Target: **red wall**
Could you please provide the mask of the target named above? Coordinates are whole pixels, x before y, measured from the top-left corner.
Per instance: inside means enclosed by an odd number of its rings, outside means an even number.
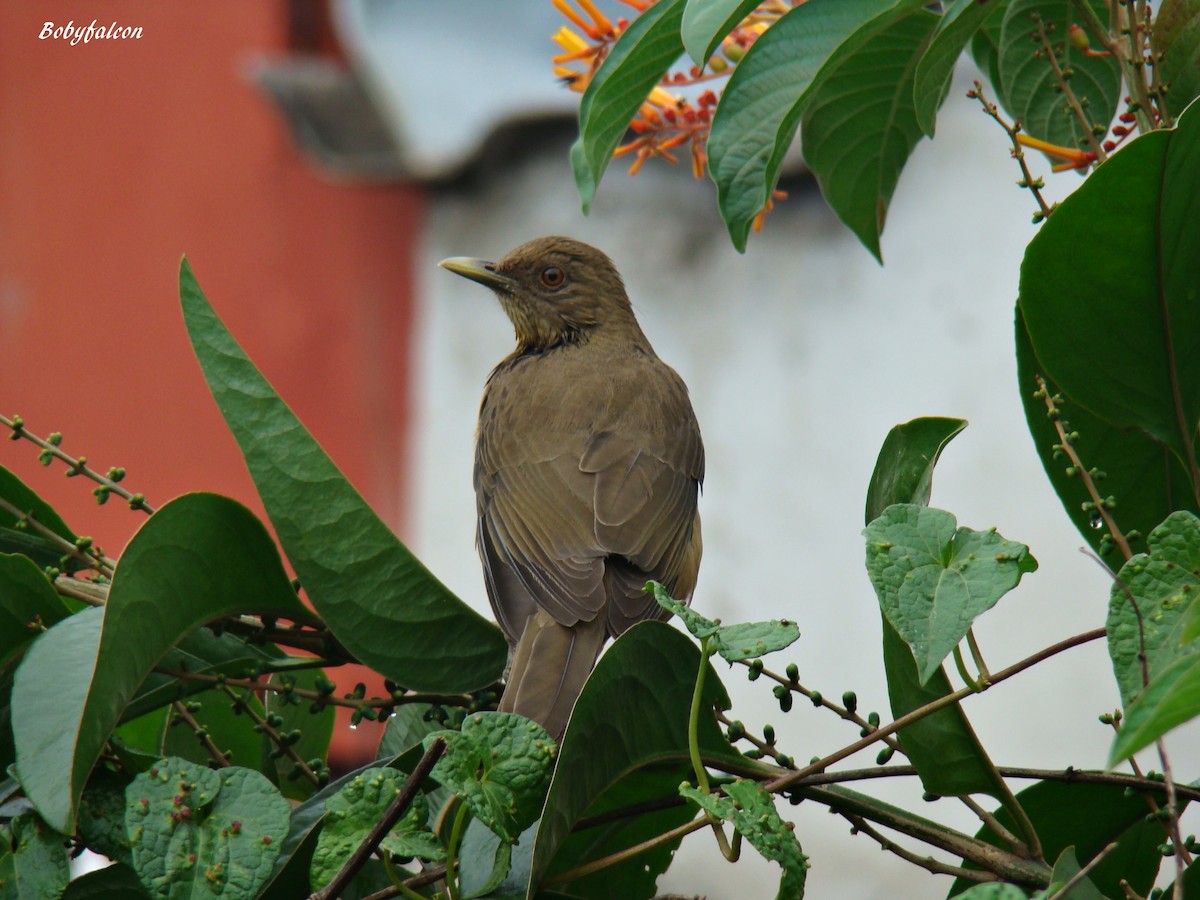
[[[103,471],[116,464],[129,470],[125,484],[157,506],[184,492],[206,489],[235,497],[262,514],[256,492],[191,353],[178,308],[177,271],[185,252],[211,302],[253,359],[369,501],[403,535],[405,427],[408,418],[407,347],[412,306],[412,250],[424,207],[416,187],[366,187],[327,183],[294,150],[280,118],[242,76],[252,55],[287,53],[289,3],[210,0],[204,4],[107,1],[103,3],[0,3],[0,413],[21,415],[36,433],[64,432],[64,449]],[[92,535],[114,556],[141,521],[116,500],[97,508],[87,484],[39,466],[31,443],[0,442],[0,461],[56,506],[77,532]],[[94,18],[143,28],[142,39],[80,43],[38,39],[44,22],[88,24]],[[362,729],[351,737],[358,756],[373,749]]]

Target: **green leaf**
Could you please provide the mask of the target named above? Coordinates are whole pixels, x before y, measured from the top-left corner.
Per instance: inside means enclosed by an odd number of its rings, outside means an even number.
[[[1156,741],[1168,732],[1200,715],[1200,661],[1194,654],[1176,660],[1156,675],[1132,704],[1127,707],[1120,731],[1115,736],[1108,763],[1111,768]]]
[[[992,11],[972,38],[969,49],[970,54],[975,63],[986,75],[987,81],[992,87],[994,94],[999,95],[1001,88],[1001,81],[999,69],[999,48],[1003,22],[1006,14],[1009,0],[989,0]]]
[[[32,515],[37,521],[68,542],[73,544],[77,537],[55,510],[14,474],[0,465],[0,497],[26,514]],[[0,520],[7,524],[11,521],[6,517]]]
[[[719,620],[710,620],[697,613],[684,604],[671,598],[661,584],[651,581],[647,586],[653,593],[659,605],[678,616],[692,634],[700,640],[714,637],[713,649],[729,662],[734,662],[757,657],[786,648],[800,638],[797,624],[787,620],[772,620],[763,622],[743,623],[725,626],[720,624]]]
[[[866,527],[868,571],[886,617],[912,650],[923,682],[927,681],[966,634],[975,618],[990,608],[1020,581],[1022,574],[1036,570],[1037,564],[1025,545],[1005,540],[992,529],[983,532],[957,527],[953,514],[913,504],[895,504]]]
[[[79,810],[78,827],[79,837],[88,848],[115,861],[132,866],[131,846],[125,827],[125,791],[129,779],[101,767],[97,767],[85,788]]]
[[[65,557],[61,544],[33,530],[24,521],[0,510],[0,553],[20,554],[29,558],[40,567],[53,566],[67,572],[74,572],[86,567],[80,560]],[[0,498],[26,515],[30,516],[68,543],[73,544],[77,538],[54,509],[7,469],[0,467]]]
[[[0,666],[5,665],[21,653],[26,646],[45,628],[50,627],[67,616],[69,611],[40,567],[27,557],[0,553]]]
[[[522,833],[515,846],[503,841],[479,821],[471,819],[466,829],[461,846],[459,864],[460,891],[466,900],[478,897],[501,898],[524,898],[528,885],[535,826]]]
[[[1076,879],[1081,870],[1073,845],[1062,850],[1055,861],[1051,877],[1051,884],[1043,891],[1039,892],[1034,896],[1044,898],[1056,896],[1058,900],[1106,900],[1088,878]],[[1070,890],[1064,893],[1062,888],[1069,883],[1073,883]]]
[[[917,68],[914,81],[915,114],[921,130],[930,137],[934,137],[936,116],[949,91],[955,65],[959,57],[985,21],[994,11],[997,4],[975,0],[948,0],[935,32],[921,56]]]
[[[177,759],[164,759],[154,768],[137,776],[126,791],[126,827],[133,845],[134,867],[141,881],[153,896],[178,900],[232,896],[251,897],[266,882],[289,826],[289,809],[286,802],[262,774],[236,766],[215,771]]]
[[[952,893],[953,900],[1027,900],[1028,895],[1020,888],[1010,884],[1000,884],[993,882],[987,883],[977,883],[960,893]]]
[[[640,14],[620,36],[591,80],[581,100],[579,114],[579,137],[571,149],[571,163],[585,213],[589,211],[596,189],[617,145],[643,102],[671,65],[683,52],[680,30],[685,0],[661,0]]]
[[[697,65],[704,66],[726,35],[736,28],[759,4],[762,0],[687,0],[680,27],[682,42],[688,54]]]
[[[275,547],[263,526],[243,505],[213,494],[189,494],[168,503],[147,520],[128,545],[117,568],[105,608],[84,611],[62,621],[35,641],[18,668],[13,693],[13,728],[20,781],[47,822],[67,833],[74,831],[75,807],[89,771],[139,686],[172,645],[203,624],[230,614],[265,612],[304,623],[313,619],[294,594]],[[46,684],[58,685],[54,703],[45,702]]]
[[[1074,846],[1078,862],[1087,865],[1113,841],[1118,846],[1089,871],[1089,881],[1106,897],[1116,898],[1128,896],[1121,883],[1124,879],[1139,896],[1145,896],[1153,885],[1162,857],[1157,848],[1163,838],[1162,824],[1147,816],[1146,799],[1118,785],[1045,781],[1036,783],[1018,793],[1017,798],[1041,839],[1045,858],[1054,860],[1068,847]],[[977,833],[979,838],[996,847],[1008,846],[989,828],[984,827]],[[1006,809],[997,809],[996,819],[1011,833],[1016,825]],[[957,897],[972,884],[960,877],[952,887],[948,896]],[[970,870],[979,867],[965,860],[962,865]]]
[[[63,900],[148,900],[149,896],[141,885],[133,871],[127,866],[118,864],[90,872],[71,881],[66,892],[63,896]]]
[[[407,703],[398,707],[389,719],[377,750],[376,759],[387,759],[398,756],[416,747],[421,747],[426,736],[441,729],[441,724],[434,720],[425,718],[425,713],[432,708],[430,704]]]
[[[950,442],[967,427],[967,420],[953,418],[923,417],[895,426],[888,434],[879,452],[867,494],[865,517],[866,524],[881,516],[886,508],[896,503],[910,503],[928,505],[931,494],[933,472],[941,453]]]
[[[879,240],[889,204],[904,165],[922,134],[914,106],[914,88],[917,66],[939,18],[926,10],[916,10],[908,15],[889,22],[858,46],[852,55],[831,64],[812,94],[802,118],[801,145],[806,160],[830,206],[873,255],[882,262]]]
[[[1186,644],[1196,641],[1200,636],[1200,603],[1193,599],[1184,614],[1182,642]]]
[[[796,623],[786,620],[771,620],[759,622],[742,623],[721,627],[717,633],[716,652],[729,662],[734,662],[759,657],[788,647],[798,639],[800,634]]]
[[[437,737],[446,739],[447,751],[433,769],[433,777],[465,801],[473,815],[503,839],[511,843],[537,818],[553,766],[557,747],[544,728],[515,713],[483,712],[467,716],[460,731],[441,731],[430,734],[423,740],[426,751]]]
[[[899,733],[909,759],[917,769],[925,791],[941,796],[955,796],[980,792],[1002,797],[1005,793],[996,772],[958,703],[918,720]],[[931,495],[933,471],[944,447],[966,427],[966,420],[934,417],[915,419],[892,428],[880,450],[867,495],[865,518],[868,524],[894,503],[910,502],[927,505]],[[954,690],[941,667],[923,683],[912,652],[881,610],[884,662],[893,719],[936,701]]]
[[[342,788],[364,772],[374,767],[373,763],[353,771],[330,783],[292,810],[288,833],[281,846],[270,877],[259,895],[259,900],[293,900],[297,897],[307,896],[310,891],[309,869],[324,819],[328,800],[340,792]]]
[[[647,584],[659,605],[678,617],[691,634],[699,640],[703,640],[718,633],[721,627],[719,621],[706,618],[694,610],[688,605],[672,598],[663,586],[657,582],[652,581]]]
[[[55,900],[63,895],[69,881],[69,870],[64,835],[52,829],[34,813],[23,813],[12,820],[7,829],[0,829],[0,887],[4,897],[13,900]],[[4,855],[9,848],[10,833],[12,850],[9,856]]]
[[[837,0],[811,0],[785,14],[754,42],[729,79],[714,117],[708,143],[709,170],[717,186],[719,207],[735,247],[743,252],[753,219],[764,207],[777,181],[781,165],[812,92],[824,74],[853,55],[875,33],[922,4],[917,0],[861,0],[852,4]]]
[[[778,862],[784,870],[776,900],[798,900],[803,897],[806,875],[809,864],[793,831],[778,815],[772,796],[757,782],[743,779],[739,779],[722,787],[729,799],[724,799],[684,784],[679,789],[681,795],[695,802],[710,813],[733,823],[737,831],[747,839],[763,857]]]
[[[508,647],[499,629],[464,604],[413,556],[371,509],[253,365],[211,309],[185,259],[181,267],[180,287],[184,316],[195,351],[217,403],[238,442],[278,537],[309,598],[335,636],[361,661],[404,686],[420,690],[455,692],[483,688],[501,676]]]
[[[1177,116],[1200,94],[1200,0],[1163,0],[1154,16],[1151,42],[1155,55],[1160,58],[1158,75],[1169,88],[1167,103],[1169,110]]]
[[[577,702],[563,740],[534,845],[530,894],[542,878],[627,848],[690,819],[693,813],[682,805],[575,831],[581,818],[653,798],[676,795],[678,785],[691,770],[688,754],[688,712],[702,654],[692,640],[664,623],[649,621],[637,624],[620,636],[600,659]],[[669,866],[675,845],[667,845],[571,883],[567,889],[572,896],[592,898],[653,896],[656,879]],[[728,699],[712,666],[707,669],[698,736],[701,754],[706,763],[728,771],[752,773],[759,767],[729,747],[711,711],[716,701],[727,707]]]
[[[330,882],[357,847],[364,841],[387,807],[403,788],[408,776],[396,769],[375,767],[359,773],[327,801],[325,820],[313,855],[311,867],[311,886],[314,891]],[[441,862],[446,856],[435,836],[427,830],[428,808],[425,796],[418,793],[409,807],[380,845],[390,853]]]
[[[1101,469],[1104,476],[1095,482],[1103,497],[1112,497],[1117,501],[1112,516],[1123,533],[1137,532],[1144,536],[1178,507],[1196,509],[1185,472],[1172,452],[1140,429],[1115,427],[1067,398],[1058,404],[1065,430],[1080,435],[1075,447],[1086,467]],[[1041,374],[1051,397],[1061,393],[1057,384],[1047,377],[1035,355],[1019,308],[1016,317],[1016,348],[1018,384],[1028,426],[1048,478],[1072,522],[1096,552],[1109,549],[1111,545],[1102,541],[1108,534],[1107,529],[1096,527],[1100,519],[1081,504],[1092,500],[1079,475],[1067,475],[1068,460],[1054,449],[1061,441],[1044,400],[1034,394],[1038,388],[1035,376]]]
[[[1067,103],[1048,60],[1035,54],[1043,46],[1037,38],[1037,19],[1041,21],[1053,45],[1061,50],[1058,58],[1061,68],[1074,71],[1069,85],[1093,122],[1105,127],[1113,120],[1122,94],[1120,66],[1116,57],[1087,56],[1067,39],[1068,26],[1082,21],[1071,0],[1010,0],[1000,34],[998,63],[1000,75],[999,93],[1002,104],[1030,136],[1071,148],[1079,148],[1086,133],[1075,116],[1067,113]],[[1103,0],[1088,0],[1102,21],[1107,21],[1107,9]]]
[[[1111,590],[1107,623],[1109,653],[1123,703],[1127,707],[1137,699],[1143,688],[1142,656],[1149,679],[1153,680],[1179,659],[1200,657],[1200,644],[1184,642],[1185,612],[1200,591],[1200,520],[1193,513],[1180,511],[1172,514],[1148,535],[1148,553],[1136,554],[1121,567]]]
[[[1193,433],[1200,414],[1200,353],[1194,352],[1200,328],[1200,303],[1196,302],[1195,260],[1200,257],[1200,112],[1184,115],[1175,130],[1152,132],[1135,139],[1103,165],[1057,208],[1028,246],[1021,270],[1019,304],[1038,360],[1065,396],[1114,426],[1141,428],[1172,449],[1194,475]]]

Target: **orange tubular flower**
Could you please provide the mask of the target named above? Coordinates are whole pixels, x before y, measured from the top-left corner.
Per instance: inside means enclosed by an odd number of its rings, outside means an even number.
[[[1085,170],[1097,159],[1094,152],[1060,146],[1031,137],[1023,133],[1017,133],[1016,141],[1022,145],[1041,152],[1047,156],[1053,164],[1052,171],[1057,172],[1071,170]]]

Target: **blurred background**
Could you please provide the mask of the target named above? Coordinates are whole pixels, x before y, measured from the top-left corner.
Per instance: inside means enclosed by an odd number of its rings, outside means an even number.
[[[582,216],[567,161],[578,97],[554,82],[550,36],[563,22],[548,1],[210,0],[204,5],[111,0],[105,3],[0,3],[0,412],[20,414],[35,433],[65,432],[63,448],[101,470],[124,465],[127,485],[157,505],[188,491],[219,491],[263,512],[237,449],[203,383],[178,313],[177,266],[185,253],[213,305],[253,359],[367,499],[442,580],[480,610],[488,609],[473,543],[472,445],[475,414],[489,368],[512,349],[512,328],[488,292],[435,267],[446,255],[498,256],[529,237],[562,232],[600,246],[617,262],[649,339],[689,384],[708,452],[703,503],[705,554],[695,606],[727,621],[784,616],[799,621],[803,638],[769,665],[797,662],[804,685],[833,696],[856,689],[862,709],[887,713],[877,606],[863,566],[863,503],[878,447],[892,425],[924,414],[964,417],[972,424],[944,453],[932,500],[968,524],[1029,544],[1042,566],[975,626],[988,663],[997,670],[1055,641],[1104,623],[1109,586],[1045,480],[1021,415],[1012,345],[1013,300],[1032,209],[1002,134],[963,93],[975,75],[964,61],[932,142],[921,143],[905,171],[888,217],[882,269],[838,221],[799,166],[781,184],[788,192],[743,256],[732,250],[716,211],[713,186],[681,168],[651,163],[634,179],[613,165],[589,217]],[[1094,642],[967,702],[966,712],[997,763],[1046,768],[1103,767],[1111,735],[1095,719],[1118,702],[1104,646]],[[938,897],[950,885],[892,857],[819,808],[787,810],[812,861],[808,897]],[[71,525],[117,555],[142,517],[39,465],[32,445],[4,442],[0,461],[56,506]],[[739,667],[727,673],[737,715],[755,732],[770,721],[784,750],[802,762],[856,739],[854,728],[804,704],[784,717],[765,686],[747,684]],[[688,839],[659,889],[714,898],[773,896],[779,870],[750,855],[731,868],[699,834]],[[141,39],[78,43],[38,39],[45,22],[89,24],[141,26]],[[377,734],[340,727],[335,762],[344,767],[372,757]],[[1174,735],[1176,776],[1190,781],[1200,760],[1195,727]],[[945,799],[926,812],[974,832],[974,818]],[[916,780],[896,780],[878,793],[911,806],[922,794]],[[1050,196],[1067,194],[1076,176],[1051,181]],[[844,765],[872,766],[874,749]]]

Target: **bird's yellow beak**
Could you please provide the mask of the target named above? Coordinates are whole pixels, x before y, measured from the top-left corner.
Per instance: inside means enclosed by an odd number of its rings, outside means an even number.
[[[486,260],[466,257],[453,257],[440,261],[439,266],[461,276],[494,289],[505,290],[511,290],[514,284],[513,280],[506,276],[496,272],[494,263]]]

